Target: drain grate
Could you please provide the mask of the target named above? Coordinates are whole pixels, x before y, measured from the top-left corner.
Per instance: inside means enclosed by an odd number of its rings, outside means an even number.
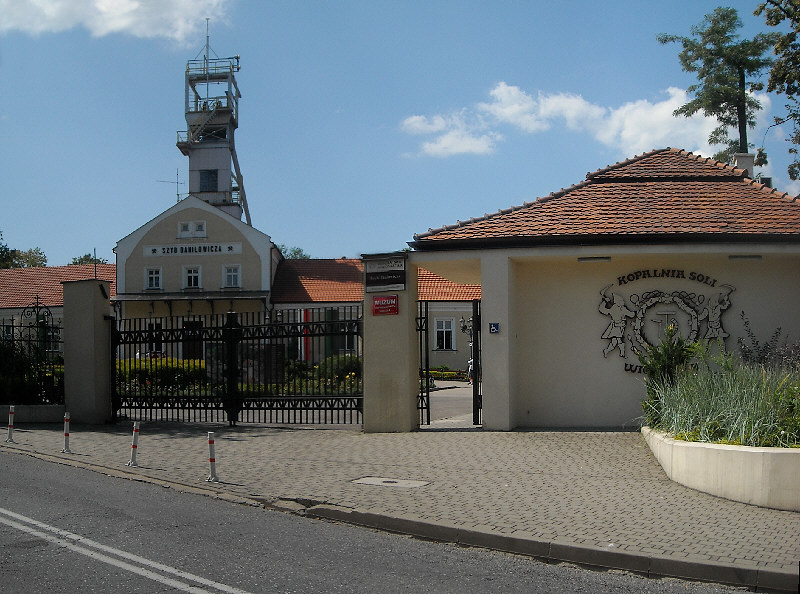
[[[352,480],[351,483],[378,486],[383,486],[401,488],[413,488],[425,486],[430,482],[424,481],[376,477],[368,477],[370,476]]]

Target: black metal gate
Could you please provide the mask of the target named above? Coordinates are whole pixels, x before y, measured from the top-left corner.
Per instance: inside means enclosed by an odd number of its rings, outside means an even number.
[[[64,364],[61,320],[55,320],[49,308],[40,302],[37,296],[35,301],[20,312],[19,316],[0,320],[0,404],[64,404]]]
[[[429,356],[429,335],[428,331],[429,313],[428,301],[418,301],[418,315],[416,318],[416,329],[418,334],[419,348],[419,391],[417,407],[419,412],[419,421],[420,425],[425,425],[430,424],[430,386],[431,380]]]
[[[470,335],[471,359],[472,363],[471,368],[471,378],[473,390],[473,424],[478,425],[482,424],[482,371],[481,348],[481,317],[480,308],[481,302],[478,300],[472,300],[472,316],[469,321]]]
[[[115,416],[141,420],[180,420],[205,422],[303,424],[329,423],[358,424],[362,422],[363,395],[361,366],[362,318],[360,306],[274,310],[267,312],[152,319],[119,319],[114,337],[117,352]]]

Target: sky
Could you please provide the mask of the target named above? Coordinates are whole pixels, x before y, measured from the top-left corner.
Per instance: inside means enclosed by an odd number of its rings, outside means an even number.
[[[706,0],[574,2],[437,0],[266,1],[254,0],[0,0],[0,232],[11,249],[43,249],[49,265],[63,265],[91,251],[113,263],[115,243],[177,202],[176,191],[187,192],[188,161],[175,146],[177,131],[184,130],[184,71],[187,60],[202,56],[208,22],[211,49],[219,57],[241,56],[239,125],[235,139],[253,226],[287,247],[297,246],[315,258],[354,257],[403,249],[415,234],[527,202],[583,181],[587,173],[651,150],[671,146],[708,156],[717,151],[706,142],[716,122],[700,115],[687,119],[671,113],[690,98],[685,89],[697,80],[679,67],[679,44],[660,45],[655,38],[660,33],[685,35],[721,2]],[[772,177],[776,189],[800,194],[800,184],[787,176],[790,125],[770,126],[785,110],[782,95],[757,94],[764,108],[749,141],[766,149],[771,163],[755,172]],[[771,30],[753,13],[757,0],[726,3],[739,11],[744,37]]]

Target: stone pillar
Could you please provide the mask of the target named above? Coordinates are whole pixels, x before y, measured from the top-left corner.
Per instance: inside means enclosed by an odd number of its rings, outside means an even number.
[[[113,352],[110,340],[110,322],[109,283],[100,279],[63,282],[64,306],[63,333],[64,337],[65,406],[73,422],[99,424],[112,421],[112,363]]]
[[[406,259],[405,286],[404,290],[389,290],[377,292],[365,292],[363,323],[363,386],[364,390],[363,419],[365,432],[406,432],[416,430],[419,425],[417,402],[419,388],[418,369],[418,344],[416,330],[417,302],[417,269]],[[397,297],[397,313],[373,313],[375,298],[393,298]],[[386,259],[386,255],[376,256],[364,256],[365,270],[369,268],[370,260]],[[406,258],[406,253],[388,255],[393,257]]]
[[[512,349],[512,338],[514,332],[511,301],[513,277],[512,263],[505,252],[498,250],[488,250],[483,253],[481,260],[481,299],[482,385],[483,427],[487,429],[508,431],[514,428],[512,389],[514,368],[511,363]],[[499,323],[499,332],[490,334],[489,323]]]

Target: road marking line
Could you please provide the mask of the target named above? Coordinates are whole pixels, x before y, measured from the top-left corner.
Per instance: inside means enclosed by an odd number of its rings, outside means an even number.
[[[97,551],[102,551],[139,564],[154,569],[230,594],[250,594],[243,590],[213,581],[139,556],[122,550],[107,546],[77,534],[72,533],[0,507],[0,522],[9,526],[79,553],[187,592],[202,594],[208,591],[180,581],[161,575],[149,570],[103,554]],[[32,525],[52,533],[48,534],[35,529],[20,522]],[[2,515],[9,516],[5,519]]]

